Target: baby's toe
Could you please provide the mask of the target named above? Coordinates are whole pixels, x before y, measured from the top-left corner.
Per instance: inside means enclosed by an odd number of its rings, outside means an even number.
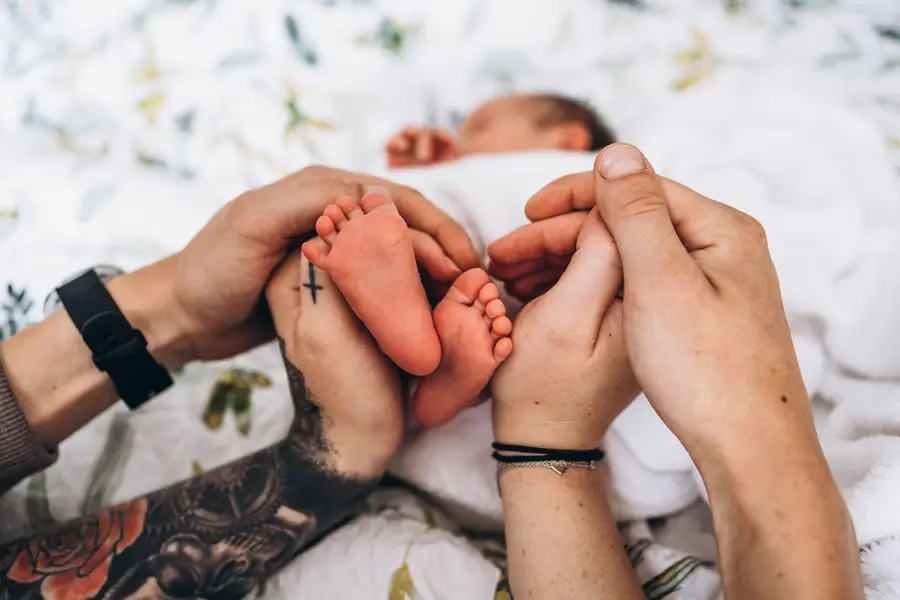
[[[380,191],[370,191],[363,196],[360,202],[361,207],[366,214],[375,211],[393,212],[399,214],[395,204],[387,193]]]
[[[338,230],[335,222],[331,217],[326,214],[324,214],[318,218],[315,224],[315,228],[316,232],[324,243],[331,245],[334,243]]]
[[[336,204],[344,214],[348,220],[351,220],[359,217],[364,216],[364,212],[357,202],[348,196],[347,196],[336,199]]]
[[[503,302],[498,298],[486,302],[485,311],[486,316],[492,319],[506,315],[506,308]]]
[[[488,283],[482,287],[478,294],[478,298],[482,303],[486,305],[492,301],[499,298],[499,290],[494,283]]]
[[[499,363],[509,357],[512,351],[513,345],[512,340],[508,337],[503,337],[494,345],[493,356],[496,362]]]
[[[510,335],[512,330],[512,322],[507,316],[501,316],[494,319],[491,324],[491,331],[496,340],[497,339]]]
[[[311,263],[320,269],[326,271],[327,256],[330,251],[330,247],[325,241],[320,238],[315,238],[304,243],[301,248],[302,253],[307,259]]]
[[[331,204],[324,209],[323,215],[333,221],[337,231],[340,231],[347,222],[344,212],[335,204]]]

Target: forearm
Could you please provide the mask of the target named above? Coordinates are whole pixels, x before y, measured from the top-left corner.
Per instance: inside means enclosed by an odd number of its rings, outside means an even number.
[[[705,460],[698,461],[709,494],[718,546],[725,598],[774,598],[846,600],[863,597],[859,552],[849,515],[813,433],[786,440],[775,431],[759,432],[751,438],[743,436],[722,450],[710,452]]]
[[[0,546],[0,588],[12,599],[42,597],[51,600],[67,597],[92,597],[115,600],[137,597],[154,599],[171,597],[241,598],[259,591],[267,579],[339,523],[358,511],[380,477],[387,459],[370,449],[369,456],[362,456],[355,447],[346,445],[347,432],[334,431],[306,396],[295,397],[296,417],[289,438],[270,448],[148,496],[101,512],[97,516],[80,519],[44,536]],[[54,587],[79,585],[79,596],[54,596]]]
[[[22,331],[0,345],[0,364],[35,436],[45,447],[53,447],[112,405],[117,399],[115,389],[106,375],[98,370],[92,361],[91,354],[66,312],[59,311],[47,319]],[[107,288],[131,324],[146,336],[151,355],[173,369],[186,361],[178,326],[167,313],[170,291],[154,281],[153,270],[159,268],[160,263],[114,279]]]
[[[598,598],[643,599],[643,594],[626,556],[603,489],[601,472],[572,467],[561,476],[546,468],[515,468],[504,472],[500,478],[509,562],[508,575],[514,597],[518,599],[544,599],[557,598],[594,600]]]

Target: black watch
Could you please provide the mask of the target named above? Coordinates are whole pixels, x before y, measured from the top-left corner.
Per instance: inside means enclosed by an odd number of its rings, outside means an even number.
[[[92,354],[93,361],[98,369],[108,374],[121,399],[133,410],[139,407],[172,385],[173,381],[168,371],[153,358],[147,350],[147,341],[143,334],[129,323],[105,287],[97,273],[92,269],[56,289],[59,300],[75,325]]]

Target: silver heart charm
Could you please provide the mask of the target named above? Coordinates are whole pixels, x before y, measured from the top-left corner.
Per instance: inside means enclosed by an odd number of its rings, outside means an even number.
[[[565,465],[558,466],[556,465],[550,465],[550,469],[552,470],[559,475],[561,475],[566,471],[568,467]]]

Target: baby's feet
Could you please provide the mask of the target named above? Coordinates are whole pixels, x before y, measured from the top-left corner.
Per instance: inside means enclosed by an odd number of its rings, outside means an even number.
[[[511,321],[506,315],[506,309],[499,297],[499,291],[483,269],[472,269],[459,276],[447,294],[434,310],[433,317],[443,354],[438,370],[422,380],[413,397],[413,405],[416,416],[423,425],[431,427],[445,423],[473,402],[487,384],[499,364],[509,356],[512,350],[512,342],[509,337],[512,327]]]
[[[320,237],[303,244],[303,253],[316,267],[328,272],[352,309],[372,334],[385,354],[404,370],[415,375],[426,375],[436,370],[441,358],[441,347],[417,267],[408,228],[390,198],[382,193],[372,192],[364,196],[359,204],[350,197],[339,197],[333,205],[328,206],[316,223],[316,230]],[[315,300],[315,288],[309,287],[310,292]]]

